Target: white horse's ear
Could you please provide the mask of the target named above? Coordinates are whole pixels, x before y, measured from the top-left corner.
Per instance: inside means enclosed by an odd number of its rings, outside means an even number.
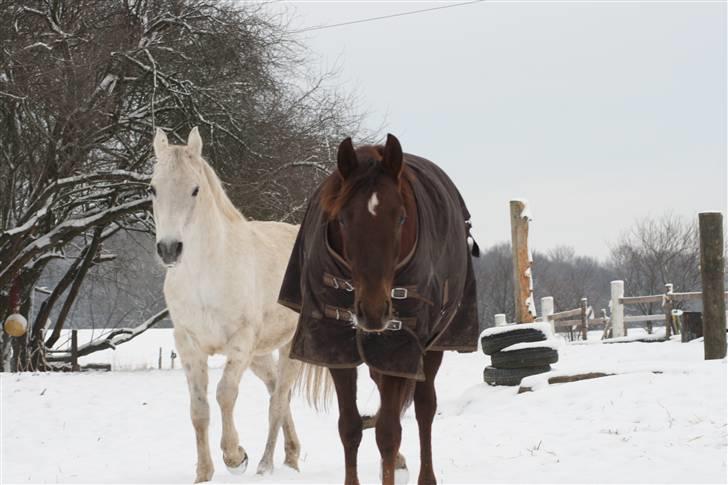
[[[156,156],[159,157],[160,153],[167,149],[168,145],[168,138],[164,132],[161,128],[157,128],[156,131],[153,143],[153,146]]]
[[[202,141],[201,137],[199,133],[198,127],[194,127],[190,132],[188,136],[187,144],[187,148],[191,154],[201,158],[202,152]]]

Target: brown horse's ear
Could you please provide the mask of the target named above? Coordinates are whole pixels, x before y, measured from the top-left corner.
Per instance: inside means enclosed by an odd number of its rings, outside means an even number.
[[[347,179],[356,169],[358,165],[358,162],[351,138],[348,137],[342,141],[338,148],[337,157],[337,165],[338,171],[342,179]]]
[[[399,179],[402,170],[403,154],[401,146],[397,138],[393,134],[388,134],[382,161],[382,165],[388,173],[390,173],[395,179]]]

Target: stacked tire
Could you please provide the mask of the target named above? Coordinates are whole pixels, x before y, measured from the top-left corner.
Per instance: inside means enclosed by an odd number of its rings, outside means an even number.
[[[485,382],[491,385],[515,386],[520,384],[521,380],[525,377],[550,371],[552,364],[558,361],[558,353],[553,339],[549,339],[551,332],[550,325],[546,323],[536,323],[532,324],[516,324],[486,329],[481,335],[482,351],[491,358],[491,366],[486,367],[483,374]]]

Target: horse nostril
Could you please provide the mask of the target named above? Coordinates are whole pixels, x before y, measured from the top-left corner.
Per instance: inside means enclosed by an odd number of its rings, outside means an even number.
[[[175,252],[176,250],[176,256],[178,257],[180,256],[182,252],[183,244],[182,242],[178,242],[176,245]]]
[[[156,246],[157,253],[161,258],[162,256],[162,245],[161,243],[157,243]]]

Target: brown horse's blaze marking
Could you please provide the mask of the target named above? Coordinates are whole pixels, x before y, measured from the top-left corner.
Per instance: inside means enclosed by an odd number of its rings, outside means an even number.
[[[376,216],[376,209],[379,202],[377,195],[377,191],[373,192],[367,204],[367,208],[369,213],[373,216]]]

